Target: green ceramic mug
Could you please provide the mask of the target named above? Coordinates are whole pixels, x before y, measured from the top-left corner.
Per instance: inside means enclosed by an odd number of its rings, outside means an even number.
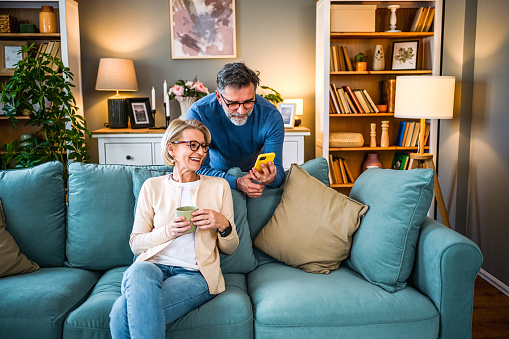
[[[185,217],[185,221],[189,221],[193,217],[192,214],[194,211],[198,210],[198,207],[194,206],[184,206],[177,208],[176,212],[177,216],[183,216]],[[192,228],[185,232],[182,232],[186,234],[195,232],[197,227],[191,222],[191,227]]]

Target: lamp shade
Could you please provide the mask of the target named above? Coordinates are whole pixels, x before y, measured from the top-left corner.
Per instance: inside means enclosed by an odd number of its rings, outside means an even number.
[[[394,116],[398,118],[429,119],[450,119],[453,117],[455,77],[451,76],[397,76],[396,81],[395,112]]]
[[[122,91],[137,91],[138,89],[137,81],[134,66],[133,60],[128,59],[108,58],[100,58],[97,78],[95,90]]]

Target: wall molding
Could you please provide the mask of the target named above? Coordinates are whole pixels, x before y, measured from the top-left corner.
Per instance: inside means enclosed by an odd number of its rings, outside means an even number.
[[[483,269],[481,268],[478,275],[507,296],[509,297],[509,286],[506,285],[495,277]]]

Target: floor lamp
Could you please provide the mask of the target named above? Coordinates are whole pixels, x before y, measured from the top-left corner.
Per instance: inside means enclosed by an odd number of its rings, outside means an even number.
[[[424,153],[425,133],[425,119],[452,119],[453,115],[455,81],[455,77],[451,76],[397,76],[396,81],[395,114],[393,115],[398,118],[405,118],[420,119],[420,131],[418,153],[410,153],[411,164],[410,169],[419,167],[430,168],[434,170],[434,192],[436,197],[437,203],[444,225],[450,227],[449,220],[433,160],[433,155],[429,153]]]

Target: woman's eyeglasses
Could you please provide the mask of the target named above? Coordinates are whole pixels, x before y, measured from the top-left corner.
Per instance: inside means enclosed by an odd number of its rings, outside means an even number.
[[[174,141],[173,144],[181,144],[185,143],[189,146],[192,151],[196,151],[201,147],[206,154],[209,150],[210,144],[206,143],[200,143],[197,141]]]

